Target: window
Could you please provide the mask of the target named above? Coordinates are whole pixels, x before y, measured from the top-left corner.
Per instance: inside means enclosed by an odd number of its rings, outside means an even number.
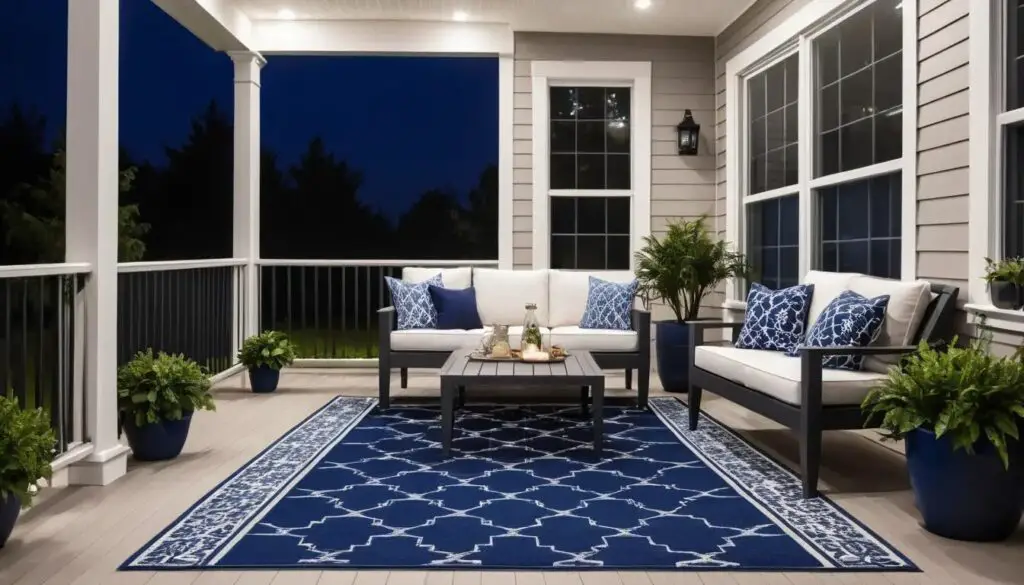
[[[727,64],[727,75],[736,75],[736,82],[727,81],[727,105],[739,100],[740,136],[733,139],[728,129],[726,150],[741,149],[740,169],[727,169],[730,211],[740,217],[727,217],[727,230],[733,239],[740,239],[754,269],[754,278],[772,288],[797,285],[806,269],[858,272],[897,279],[901,277],[904,150],[903,139],[903,53],[904,3],[900,0],[877,0],[855,6],[847,13],[829,13],[827,7],[815,4],[800,11],[810,16],[796,15],[793,35],[756,43]],[[735,176],[740,186],[731,187]]]
[[[997,117],[1002,146],[1003,192],[1002,210],[1003,222],[1003,247],[999,252],[1005,257],[1015,257],[1024,256],[1024,173],[1020,168],[1024,158],[1024,41],[1021,20],[1024,16],[1024,0],[1012,0],[1006,3],[1006,13],[1003,19],[1005,26],[1005,36],[1004,105]]]
[[[532,146],[533,150],[532,223],[533,268],[626,271],[632,269],[632,251],[650,231],[651,102],[649,62],[572,62],[532,61]]]

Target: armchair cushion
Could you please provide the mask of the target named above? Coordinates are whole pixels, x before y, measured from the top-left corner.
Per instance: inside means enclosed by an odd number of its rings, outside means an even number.
[[[429,285],[442,286],[442,276],[438,273],[433,277],[420,283],[409,283],[390,277],[384,277],[392,296],[392,303],[395,308],[397,320],[396,329],[401,330],[412,329],[437,328],[437,313],[429,293]]]
[[[850,283],[850,290],[870,298],[886,295],[890,298],[886,308],[884,321],[878,336],[872,344],[886,346],[915,345],[917,333],[921,325],[932,297],[931,284],[925,280],[901,281],[856,274]],[[898,362],[899,356],[870,356],[864,359],[863,367],[870,370],[885,373],[891,365]]]
[[[806,322],[806,330],[810,330],[818,318],[831,301],[840,295],[843,291],[852,289],[851,283],[854,277],[859,276],[857,273],[829,272],[812,270],[807,273],[803,280],[803,284],[812,284],[815,288],[815,293],[811,300]],[[878,296],[872,294],[870,296]]]
[[[853,291],[844,291],[829,303],[807,335],[805,345],[812,347],[863,347],[871,344],[878,336],[885,318],[886,309],[890,296],[884,295],[869,299]],[[857,371],[861,369],[864,359],[862,354],[826,355],[822,362],[824,368],[852,370]],[[797,348],[787,351],[788,356],[794,357],[798,355]]]
[[[736,344],[736,348],[789,352],[804,342],[807,315],[815,285],[805,284],[774,291],[758,283],[753,283],[748,294],[746,312],[743,326],[738,336]]]
[[[582,329],[595,329],[627,331],[631,329],[631,314],[638,283],[635,279],[627,283],[617,283],[590,276],[589,281],[589,290],[585,308],[578,326]]]

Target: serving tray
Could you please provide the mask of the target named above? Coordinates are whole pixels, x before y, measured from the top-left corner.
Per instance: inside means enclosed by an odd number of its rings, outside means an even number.
[[[541,364],[560,363],[565,361],[568,356],[568,354],[550,358],[544,361],[534,360],[528,360],[522,359],[521,352],[515,351],[509,357],[494,357],[479,351],[473,351],[468,355],[469,361],[500,362],[516,362],[536,364]]]

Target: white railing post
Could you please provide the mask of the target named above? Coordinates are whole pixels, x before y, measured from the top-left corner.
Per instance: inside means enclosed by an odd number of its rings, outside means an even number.
[[[236,310],[236,319],[233,330],[238,346],[244,337],[251,335],[257,331],[259,314],[259,268],[257,263],[260,253],[260,166],[261,162],[260,127],[260,70],[266,62],[260,54],[251,52],[229,52],[234,64],[234,106],[233,257],[247,259],[240,285],[236,285],[234,303]]]
[[[91,263],[91,272],[84,290],[85,317],[82,354],[83,360],[75,365],[81,367],[85,405],[85,437],[93,446],[92,452],[69,469],[69,483],[92,485],[106,485],[126,473],[127,448],[118,441],[116,370],[117,366],[117,282],[119,169],[118,126],[119,0],[77,0],[68,4],[67,124],[66,137],[67,159],[66,188],[66,261]]]

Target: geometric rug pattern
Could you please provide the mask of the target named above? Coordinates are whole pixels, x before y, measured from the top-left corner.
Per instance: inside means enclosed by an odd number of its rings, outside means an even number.
[[[384,569],[757,570],[899,571],[917,570],[909,560],[826,498],[802,499],[800,482],[794,474],[709,417],[693,433],[686,428],[686,406],[673,398],[652,398],[650,411],[606,406],[602,455],[593,453],[590,417],[582,417],[577,406],[471,404],[458,411],[452,456],[441,456],[439,414],[437,407],[399,407],[380,412],[372,399],[339,397],[306,419],[203,498],[122,565],[122,569]]]

